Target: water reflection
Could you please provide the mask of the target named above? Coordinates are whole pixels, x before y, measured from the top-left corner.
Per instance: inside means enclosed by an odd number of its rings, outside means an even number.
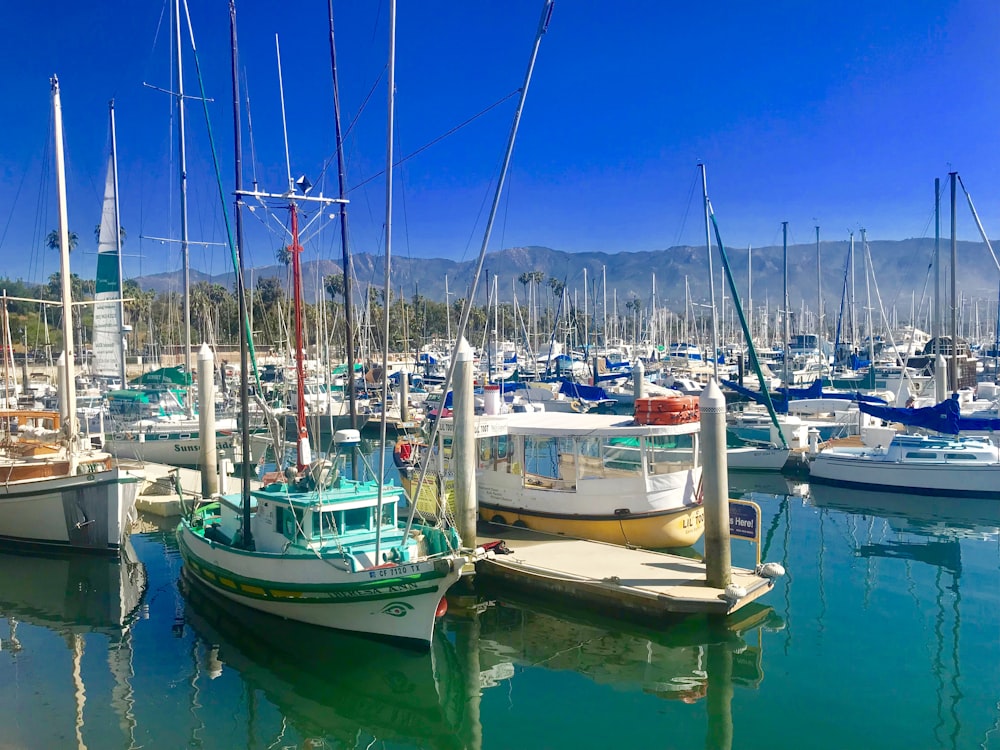
[[[413,743],[424,747],[457,748],[464,746],[458,738],[463,713],[464,695],[458,657],[453,644],[443,637],[436,637],[429,652],[410,651],[393,645],[276,618],[228,601],[223,602],[183,576],[184,618],[196,635],[200,653],[195,667],[210,679],[218,678],[227,670],[235,670],[246,687],[247,696],[260,691],[282,716],[273,726],[265,726],[264,714],[247,709],[247,720],[259,724],[248,728],[248,736],[263,736],[265,746],[289,742],[287,721],[307,746],[324,747],[325,743],[363,747],[374,741]]]
[[[122,546],[120,559],[91,555],[0,551],[0,615],[7,620],[7,637],[0,639],[0,648],[7,656],[0,662],[3,690],[0,695],[7,712],[19,718],[5,727],[4,738],[24,747],[58,746],[65,744],[67,719],[71,719],[75,746],[83,749],[92,735],[100,734],[99,746],[105,745],[115,724],[122,730],[115,744],[136,747],[135,697],[132,682],[135,674],[131,627],[146,587],[145,567],[137,561],[130,541]],[[37,672],[54,672],[56,689],[36,690],[34,676]],[[95,669],[86,656],[89,649],[106,656],[106,664]],[[45,711],[36,710],[37,692],[44,694]],[[106,722],[108,707],[118,720]],[[98,732],[84,732],[96,720]],[[98,686],[96,692],[87,686],[95,681]],[[30,688],[22,694],[21,680]]]
[[[926,536],[936,536],[956,539],[964,537],[979,538],[996,534],[1000,526],[1000,503],[990,499],[944,497],[891,493],[868,490],[850,490],[824,485],[810,486],[810,500],[816,507],[834,509],[850,514],[863,516],[872,515],[886,519],[895,530]]]

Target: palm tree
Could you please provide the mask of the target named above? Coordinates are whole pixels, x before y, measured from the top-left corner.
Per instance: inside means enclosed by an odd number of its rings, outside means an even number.
[[[286,245],[277,249],[275,253],[276,260],[287,268],[291,265],[292,259],[292,251],[290,246]]]
[[[127,232],[123,226],[119,226],[119,230],[120,244],[123,247],[125,244],[127,237]],[[100,232],[101,224],[96,224],[94,231],[95,241],[99,243],[100,241]]]
[[[331,298],[335,298],[339,296],[343,296],[345,292],[345,282],[343,274],[329,274],[324,277],[323,281],[325,291]]]
[[[58,230],[51,230],[46,237],[46,245],[49,249],[56,250],[60,250],[60,236]],[[68,240],[69,250],[72,251],[77,247],[79,238],[76,232],[70,231],[68,234]]]

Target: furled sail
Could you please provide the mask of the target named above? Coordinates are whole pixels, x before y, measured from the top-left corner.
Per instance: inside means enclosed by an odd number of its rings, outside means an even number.
[[[96,278],[93,334],[94,374],[108,376],[120,376],[124,373],[120,261],[120,233],[118,220],[113,157],[109,157],[107,176],[98,240],[98,256]]]

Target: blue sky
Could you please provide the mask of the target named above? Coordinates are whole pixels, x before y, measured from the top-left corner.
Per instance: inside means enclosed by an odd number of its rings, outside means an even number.
[[[892,3],[708,3],[559,1],[542,44],[524,113],[508,187],[490,248],[538,244],[568,251],[637,251],[704,242],[697,162],[707,163],[709,190],[727,245],[780,244],[780,221],[789,221],[792,241],[811,242],[817,222],[825,239],[841,239],[863,226],[874,240],[932,236],[933,179],[959,170],[991,235],[1000,236],[998,56],[1000,4],[983,0]],[[73,270],[90,276],[108,143],[107,100],[116,98],[122,219],[128,233],[126,276],[178,269],[180,248],[144,238],[179,236],[170,97],[142,84],[171,88],[169,5],[121,0],[92,4],[57,2],[7,4],[0,36],[0,57],[7,72],[0,83],[0,254],[6,275],[39,282],[58,268],[56,255],[43,247],[45,233],[56,226],[48,77],[58,73],[62,87],[69,176],[70,225],[81,236]],[[521,83],[542,6],[541,0],[465,3],[401,0],[397,19],[397,157],[410,154],[516,90]],[[315,0],[275,4],[255,0],[238,5],[241,62],[249,87],[253,137],[244,136],[247,181],[254,166],[262,188],[281,192],[286,180],[273,36],[280,35],[293,174],[306,174],[317,184],[334,149],[326,3]],[[393,253],[413,257],[474,258],[516,100],[511,98],[396,170]],[[381,251],[385,183],[375,176],[384,166],[388,2],[334,2],[345,127],[354,121],[347,148],[352,242],[355,251]],[[233,186],[228,10],[225,1],[188,0],[226,192]],[[224,235],[201,103],[188,101],[188,130],[191,238],[220,243]],[[250,264],[269,265],[284,237],[250,216]],[[339,233],[332,228],[307,234],[307,258],[337,257]],[[229,270],[225,250],[193,247],[192,266],[212,274]],[[185,30],[185,87],[197,94],[194,60]],[[961,239],[977,238],[965,208],[959,212]],[[328,171],[325,193],[335,192],[335,171]]]

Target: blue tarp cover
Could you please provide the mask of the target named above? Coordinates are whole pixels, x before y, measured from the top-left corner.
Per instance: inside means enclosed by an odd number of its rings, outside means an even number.
[[[560,392],[570,398],[575,398],[590,402],[605,400],[610,398],[605,390],[597,386],[590,386],[580,384],[564,379],[561,381]]]
[[[864,403],[859,404],[859,408],[862,412],[883,420],[902,423],[907,426],[921,427],[948,434],[958,434],[960,430],[960,408],[956,398],[951,398],[931,407],[913,408],[896,408]]]

